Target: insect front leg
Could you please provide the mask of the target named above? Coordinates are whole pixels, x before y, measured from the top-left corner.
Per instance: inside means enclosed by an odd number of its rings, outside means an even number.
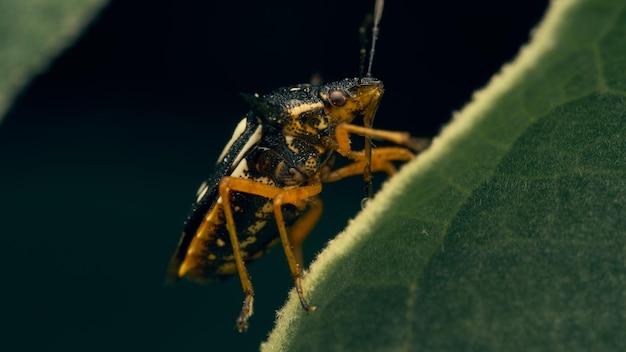
[[[335,134],[337,145],[336,149],[339,154],[348,157],[351,152],[353,152],[350,147],[350,134],[356,134],[360,135],[388,141],[408,148],[418,152],[419,152],[427,148],[430,143],[428,139],[418,138],[411,137],[409,133],[405,132],[392,131],[373,129],[351,124],[343,123],[336,126]]]
[[[411,137],[409,133],[403,132],[380,130],[346,123],[342,123],[337,126],[335,130],[335,137],[336,145],[334,149],[340,154],[351,159],[356,160],[361,156],[361,160],[357,163],[353,164],[351,170],[345,170],[349,175],[358,174],[362,174],[365,182],[365,191],[367,199],[372,197],[372,172],[375,172],[376,166],[372,165],[374,156],[372,149],[371,142],[372,138],[389,141],[413,150],[417,152],[424,150],[431,142],[427,139]],[[350,146],[350,134],[357,134],[365,137],[365,149],[360,152],[353,151]],[[378,166],[379,170],[392,170],[387,173],[395,173],[395,168],[389,161]],[[370,117],[365,119],[367,124],[371,124],[371,119],[373,115],[369,115]],[[327,182],[332,182],[332,180],[325,180]],[[358,152],[364,156],[357,155]],[[361,169],[356,172],[357,168]]]
[[[306,311],[311,312],[316,308],[309,305],[305,299],[301,283],[302,271],[294,253],[287,232],[282,211],[282,206],[288,204],[301,205],[321,192],[321,185],[319,181],[312,185],[293,188],[286,190],[278,187],[272,186],[249,179],[233,177],[224,177],[219,183],[219,193],[229,235],[232,245],[234,257],[245,296],[241,312],[237,319],[237,327],[240,332],[246,330],[248,326],[247,322],[253,312],[253,300],[254,292],[250,278],[241,254],[240,248],[230,201],[230,194],[234,191],[265,197],[273,200],[273,209],[280,236],[290,269],[301,304]]]
[[[406,148],[400,147],[382,147],[371,150],[371,172],[385,172],[388,176],[392,176],[397,171],[392,161],[408,161],[414,159],[414,154]],[[362,174],[365,166],[366,168],[366,153],[363,151],[353,151],[347,156],[355,162],[345,166],[331,171],[324,175],[322,179],[323,182],[334,182],[350,176]]]

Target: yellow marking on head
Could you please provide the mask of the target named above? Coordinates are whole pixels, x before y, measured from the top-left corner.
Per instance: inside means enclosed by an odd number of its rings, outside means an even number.
[[[350,123],[357,115],[372,115],[375,111],[378,105],[383,92],[382,82],[381,84],[364,85],[356,87],[356,92],[348,96],[343,106],[334,106],[329,103],[326,109],[327,115],[331,117],[334,122],[339,123]],[[326,101],[328,101],[329,97],[327,93],[322,93],[321,98]]]

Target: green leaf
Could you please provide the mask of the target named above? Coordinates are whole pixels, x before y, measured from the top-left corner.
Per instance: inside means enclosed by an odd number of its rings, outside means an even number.
[[[554,1],[528,46],[494,78],[434,141],[432,147],[394,177],[344,232],[331,242],[313,264],[304,282],[307,298],[318,308],[312,314],[304,314],[293,291],[268,340],[262,347],[263,351],[336,350],[370,351],[458,350],[622,350],[626,349],[626,71],[626,2],[620,0]]]
[[[0,47],[2,51],[0,58],[0,122],[9,108],[12,101],[22,88],[38,73],[44,70],[49,63],[66,47],[73,42],[80,32],[107,1],[102,0],[3,0],[0,4]]]

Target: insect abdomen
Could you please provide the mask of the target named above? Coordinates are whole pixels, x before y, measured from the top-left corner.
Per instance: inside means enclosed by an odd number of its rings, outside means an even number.
[[[188,247],[186,255],[178,270],[178,277],[185,277],[197,281],[217,281],[237,273],[231,242],[222,211],[218,201],[208,213],[196,232]],[[278,241],[277,229],[273,213],[272,202],[266,198],[233,192],[231,196],[231,202],[241,254],[244,261],[249,262],[259,257],[270,247]],[[283,207],[286,225],[289,226],[299,217],[299,213],[292,204]]]

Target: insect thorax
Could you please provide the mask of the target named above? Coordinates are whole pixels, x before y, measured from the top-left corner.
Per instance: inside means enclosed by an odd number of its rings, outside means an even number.
[[[312,177],[317,177],[321,168],[331,166],[327,163],[336,147],[335,128],[341,123],[351,123],[357,116],[365,114],[369,110],[375,109],[383,92],[381,81],[371,78],[346,79],[321,86],[315,86],[303,84],[279,89],[262,97],[256,95],[247,97],[252,109],[250,113],[254,115],[263,129],[262,136],[258,144],[250,153],[248,159],[256,167],[250,169],[258,172],[257,176],[264,176],[274,181],[276,186],[285,187],[304,186]]]

